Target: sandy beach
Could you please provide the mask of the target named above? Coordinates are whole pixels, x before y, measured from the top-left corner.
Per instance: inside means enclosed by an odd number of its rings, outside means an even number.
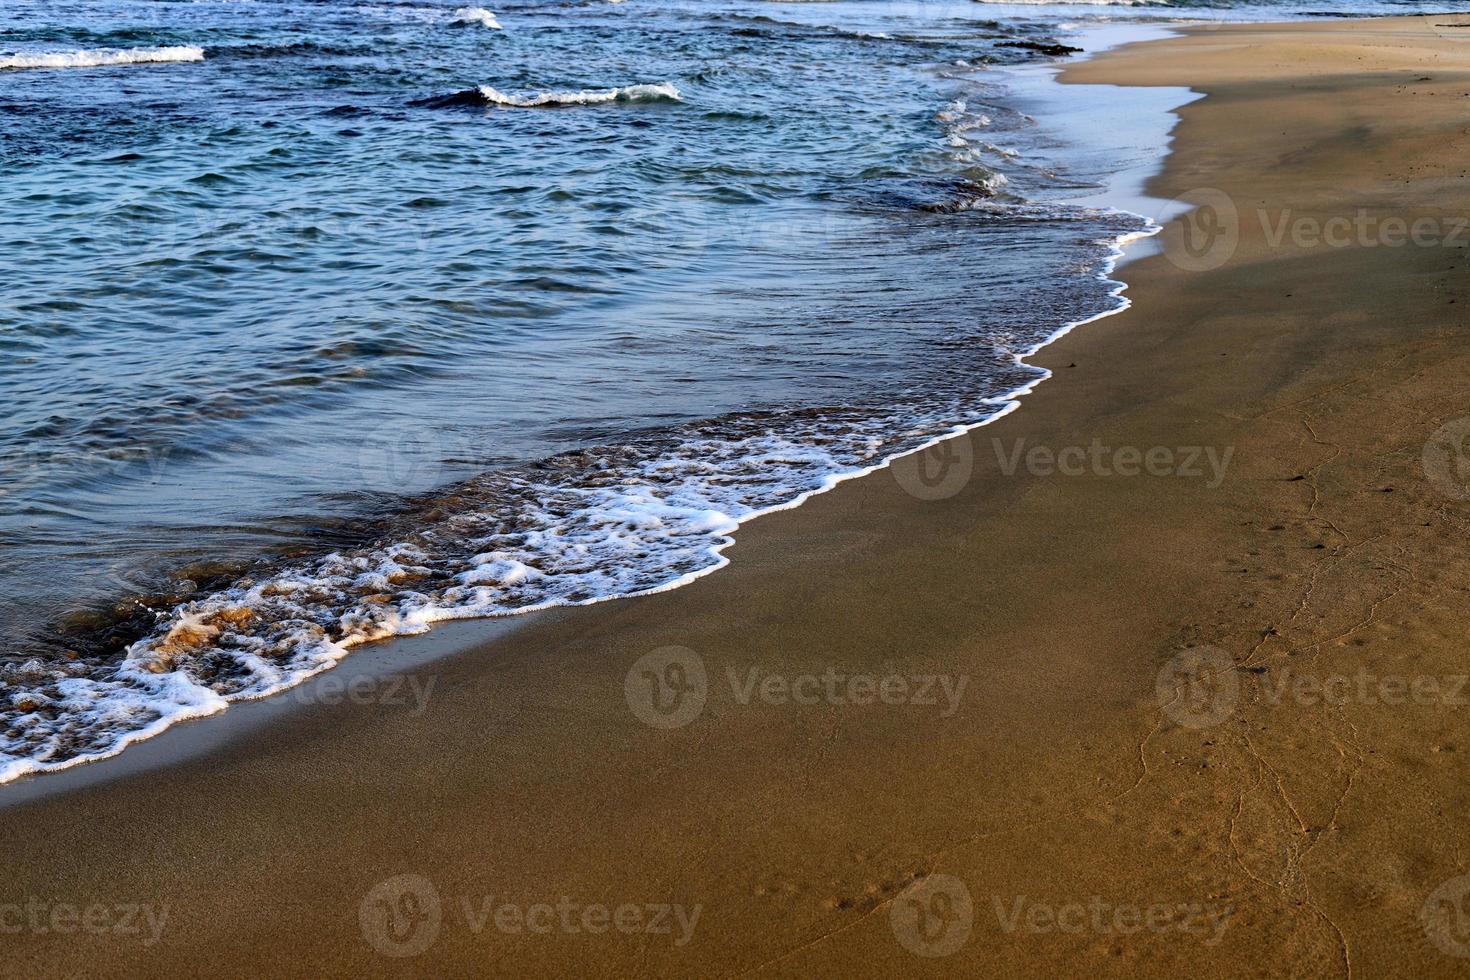
[[[1463,540],[1470,512],[1458,454],[1468,423],[1470,209],[1461,205],[1470,139],[1470,17],[1200,27],[1070,66],[1067,84],[1189,87],[1205,95],[1182,109],[1167,164],[1148,190],[1205,208],[1168,227],[1152,253],[1121,268],[1133,308],[1070,333],[1034,360],[1057,373],[998,422],[741,529],[728,568],[672,592],[448,631],[460,648],[310,704],[262,714],[249,729],[156,769],[94,766],[0,789],[5,835],[0,915],[6,975],[155,975],[207,962],[217,975],[778,976],[1450,977],[1469,971],[1470,829]],[[158,744],[183,746],[217,721],[175,728]]]

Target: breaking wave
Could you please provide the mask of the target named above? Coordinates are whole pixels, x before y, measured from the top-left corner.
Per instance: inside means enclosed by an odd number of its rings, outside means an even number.
[[[495,14],[484,8],[478,7],[465,7],[456,9],[453,13],[453,23],[463,25],[479,25],[489,29],[502,29],[502,25],[498,21]]]
[[[413,104],[438,108],[459,106],[490,105],[518,108],[550,108],[623,102],[662,101],[679,102],[683,99],[675,86],[666,82],[653,84],[640,84],[603,90],[555,91],[524,94],[506,93],[489,86],[482,86],[445,96],[422,100]]]
[[[128,49],[102,49],[18,54],[0,57],[0,70],[77,68],[150,63],[200,62],[204,60],[204,49],[196,46],[169,46]]]

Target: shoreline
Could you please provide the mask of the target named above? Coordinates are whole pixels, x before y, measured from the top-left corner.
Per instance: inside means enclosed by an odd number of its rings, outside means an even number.
[[[215,697],[209,704],[191,704],[140,729],[128,731],[107,749],[28,769],[24,759],[0,770],[0,807],[162,766],[223,744],[230,734],[250,730],[289,707],[288,702],[314,704],[323,685],[338,682],[330,676],[352,661],[354,669],[345,671],[354,681],[383,676],[382,665],[401,659],[418,664],[469,650],[533,617],[557,611],[654,595],[685,587],[730,565],[724,553],[735,544],[735,534],[758,519],[782,511],[793,510],[851,480],[865,478],[983,428],[1019,409],[1023,399],[1055,375],[1045,370],[1018,387],[986,400],[995,411],[979,421],[958,423],[945,432],[865,466],[828,474],[821,486],[802,492],[793,498],[737,518],[723,538],[710,546],[713,563],[647,589],[606,594],[581,602],[552,601],[493,616],[444,616],[384,637],[348,636],[343,651],[329,666],[250,696]],[[1149,226],[1107,241],[1109,252],[1095,278],[1108,288],[1109,308],[1061,325],[1032,346],[1011,355],[1015,365],[1035,367],[1030,361],[1072,331],[1128,310],[1127,284],[1114,273],[1162,229],[1161,217],[1130,208],[1169,203],[1149,197],[1143,188],[1160,164],[1148,165],[1135,164],[1117,173],[1102,190],[1058,198],[1056,203],[1083,205],[1139,218]],[[1025,84],[1028,99],[1060,114],[1066,97],[1058,81],[1066,63],[1003,66],[998,71],[1002,86]],[[1180,28],[1153,24],[1119,24],[1082,29],[1074,39],[1090,58],[1123,45],[1170,37]],[[1134,99],[1131,108],[1167,119],[1159,135],[1166,141],[1177,120],[1176,109],[1198,97],[1183,88],[1158,98]],[[396,654],[403,644],[414,645],[455,623],[484,623],[483,636],[469,642],[438,637],[423,650]],[[122,767],[115,761],[181,726],[186,726],[202,744],[186,744],[181,736]],[[247,705],[258,705],[251,719],[233,719],[229,727],[199,732],[194,723],[218,726],[224,714]],[[88,772],[52,786],[42,781],[99,764],[117,772]],[[1068,139],[1079,139],[1047,113],[1048,125]],[[378,651],[375,663],[356,663],[368,651]],[[1100,151],[1109,155],[1114,148],[1104,141]],[[388,643],[396,652],[380,651]],[[148,643],[152,633],[137,642]]]
[[[1058,377],[1013,411],[927,455],[971,468],[955,493],[923,500],[891,470],[852,481],[742,530],[727,568],[678,590],[539,616],[475,653],[434,661],[435,697],[421,713],[350,703],[270,719],[259,734],[166,769],[12,806],[5,868],[13,895],[167,906],[170,926],[156,944],[48,933],[16,937],[11,965],[30,971],[159,969],[206,955],[225,972],[381,973],[473,969],[509,974],[743,973],[1174,975],[1187,964],[1195,975],[1453,975],[1462,964],[1417,919],[1439,887],[1465,874],[1462,709],[1244,700],[1212,726],[1179,724],[1156,694],[1160,672],[1181,649],[1213,648],[1250,670],[1449,677],[1460,671],[1458,504],[1420,470],[1420,449],[1462,401],[1455,383],[1470,355],[1453,330],[1459,258],[1425,249],[1272,247],[1266,230],[1243,220],[1238,248],[1217,268],[1188,273],[1160,253],[1128,263],[1133,307],[1057,339],[1035,359]],[[1453,189],[1464,128],[1457,99],[1470,65],[1421,18],[1197,28],[1068,68],[1064,81],[1199,86],[1207,96],[1184,107],[1165,171],[1149,188],[1166,199],[1205,186],[1272,213],[1330,215],[1368,203],[1388,215],[1431,208]],[[1063,450],[1098,443],[1113,447],[1232,447],[1234,462],[1224,483],[1107,473],[1005,472],[1005,444]],[[690,931],[510,931],[469,914],[489,895],[523,909],[569,897],[581,909],[661,906],[701,911]],[[695,715],[675,727],[640,722],[634,689],[649,655],[689,650],[708,678]],[[899,916],[916,881],[960,882],[971,910],[961,942],[941,951]],[[410,960],[391,956],[427,933],[414,921],[403,937],[372,933],[371,898],[397,897],[406,877],[431,883],[439,912],[428,944]],[[1123,928],[1116,912],[1168,906],[1225,929]],[[858,699],[853,677],[906,680],[907,700]],[[1096,905],[1113,911],[1078,931],[1058,927],[1058,911]],[[834,672],[848,682],[807,704],[794,696]],[[932,705],[916,699],[924,678],[949,678]]]

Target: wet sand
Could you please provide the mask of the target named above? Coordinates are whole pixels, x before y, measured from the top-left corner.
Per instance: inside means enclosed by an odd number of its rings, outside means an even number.
[[[729,568],[675,592],[538,616],[448,658],[415,661],[401,686],[378,680],[320,706],[272,713],[248,732],[163,769],[81,780],[5,809],[0,919],[6,974],[153,973],[207,967],[215,974],[505,975],[1454,976],[1470,967],[1470,935],[1443,913],[1470,890],[1466,705],[1467,494],[1440,428],[1470,411],[1466,230],[1457,233],[1470,141],[1470,18],[1203,28],[1072,67],[1067,82],[1191,86],[1208,96],[1184,108],[1158,197],[1212,188],[1214,210],[1166,230],[1163,252],[1124,267],[1134,308],[1071,333],[1035,360],[1058,371],[1014,413],[913,463],[872,475],[742,529]],[[1405,244],[1387,218],[1438,223]]]

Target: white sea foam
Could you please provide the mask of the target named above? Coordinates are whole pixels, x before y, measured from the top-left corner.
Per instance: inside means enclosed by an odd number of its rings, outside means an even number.
[[[41,52],[0,56],[0,69],[52,69],[152,63],[198,62],[204,60],[204,49],[196,46],[170,46],[128,49],[99,49],[64,52]]]
[[[490,86],[480,86],[478,92],[489,103],[513,107],[546,107],[594,104],[629,101],[683,101],[675,85],[665,82],[653,84],[640,84],[603,90],[565,91],[556,91],[527,94],[504,93]]]
[[[964,100],[954,100],[936,114],[936,119],[943,125],[944,135],[942,142],[951,161],[980,194],[966,194],[937,209],[947,211],[983,210],[991,208],[990,198],[1009,184],[1009,178],[992,168],[990,156],[1012,161],[1017,155],[1016,151],[1004,149],[977,137],[977,133],[990,130],[994,122],[988,114],[971,109]],[[1010,207],[1015,202],[1008,202],[1002,207]]]
[[[488,29],[502,29],[502,25],[498,21],[494,13],[482,7],[464,7],[456,9],[453,13],[453,23],[471,25],[477,24]]]

